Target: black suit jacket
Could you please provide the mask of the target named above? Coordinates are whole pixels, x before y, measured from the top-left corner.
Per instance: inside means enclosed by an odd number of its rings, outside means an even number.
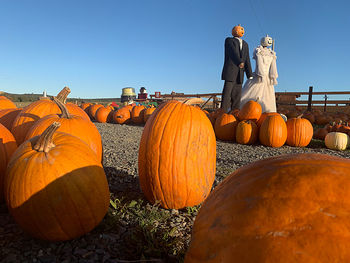
[[[225,59],[223,68],[222,73],[222,80],[230,81],[235,82],[242,85],[244,77],[244,70],[246,73],[247,78],[252,77],[251,62],[250,64],[249,49],[248,44],[242,39],[242,50],[240,50],[239,40],[233,37],[228,37],[225,41]],[[239,66],[240,63],[244,63],[244,69],[240,69]]]

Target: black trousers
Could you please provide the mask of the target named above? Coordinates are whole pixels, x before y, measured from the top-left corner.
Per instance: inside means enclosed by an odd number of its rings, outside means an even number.
[[[221,108],[223,108],[224,112],[227,113],[231,110],[238,109],[240,108],[241,92],[242,88],[242,84],[238,84],[234,82],[229,81],[225,81],[223,90],[222,95],[221,104]]]

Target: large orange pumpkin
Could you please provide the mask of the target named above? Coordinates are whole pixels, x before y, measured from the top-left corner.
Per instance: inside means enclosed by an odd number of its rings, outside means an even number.
[[[18,115],[14,121],[11,130],[19,146],[23,142],[25,138],[27,133],[34,123],[41,118],[48,115],[53,114],[59,114],[60,110],[56,103],[51,100],[47,98],[48,99],[43,99],[32,103],[26,107],[22,109],[22,110]],[[69,87],[64,87],[61,91],[56,98],[63,102],[65,101],[70,91]]]
[[[215,134],[218,139],[226,141],[234,141],[236,136],[236,127],[238,122],[235,117],[231,114],[221,113],[216,119],[214,127]]]
[[[286,123],[287,127],[287,136],[286,143],[290,146],[303,147],[307,146],[310,142],[313,136],[313,127],[309,120],[307,119],[301,118],[301,116],[298,116],[300,117],[288,119]]]
[[[216,141],[214,131],[210,122],[203,111],[196,107],[187,105],[177,101],[170,101],[160,105],[147,121],[142,134],[139,150],[138,163],[139,178],[142,191],[150,202],[155,203],[158,199],[161,206],[168,209],[178,209],[199,204],[206,198],[210,191],[214,180],[216,167]]]
[[[114,122],[119,124],[123,124],[128,123],[131,119],[131,107],[125,106],[127,107],[124,107],[115,111],[112,116]]]
[[[185,259],[185,263],[277,262],[298,262],[303,263],[336,262],[350,262],[350,207],[348,203],[350,196],[350,160],[323,154],[297,154],[274,157],[252,163],[237,170],[217,186],[202,205],[194,223],[191,243]]]
[[[4,96],[0,96],[0,109],[6,109],[13,108],[17,108],[17,107],[11,100]]]
[[[280,115],[273,115],[271,116],[267,116],[263,122],[259,130],[259,137],[260,143],[266,146],[275,147],[279,147],[283,146],[286,141],[287,137],[287,128],[286,123]]]
[[[268,115],[269,116],[276,115],[280,115],[279,113],[275,112],[266,112],[262,113],[259,119],[256,123],[258,127],[259,128],[260,128],[262,123]]]
[[[8,163],[12,155],[15,151],[17,148],[17,144],[15,140],[15,139],[11,133],[6,127],[1,124],[0,125],[0,203],[3,201],[4,197],[3,188],[4,190],[4,183],[5,175]]]
[[[31,128],[28,132],[25,141],[41,134],[54,122],[59,122],[60,124],[58,131],[67,133],[75,136],[79,138],[87,144],[92,150],[96,155],[100,163],[103,156],[101,136],[98,130],[94,124],[89,120],[82,118],[81,116],[71,115],[64,104],[60,101],[54,98],[55,103],[58,105],[62,114],[59,115],[55,114],[46,116],[37,121]]]
[[[22,228],[33,236],[41,239],[53,241],[62,241],[76,238],[90,231],[101,222],[107,211],[109,204],[109,194],[108,183],[102,165],[97,159],[94,153],[87,144],[78,138],[69,134],[55,131],[60,123],[54,123],[47,128],[42,135],[24,142],[13,155],[9,163],[5,179],[5,198],[9,211],[15,220]]]
[[[97,122],[104,123],[109,122],[111,118],[111,109],[109,108],[104,107],[100,107],[96,112],[94,117]]]

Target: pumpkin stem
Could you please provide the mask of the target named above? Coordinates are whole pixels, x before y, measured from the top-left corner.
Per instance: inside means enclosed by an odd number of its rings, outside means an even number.
[[[60,100],[56,98],[58,97],[53,97],[53,100],[57,105],[60,109],[62,113],[60,117],[63,118],[70,119],[71,117],[71,116],[67,108],[63,102]]]
[[[301,114],[297,116],[298,119],[303,117],[304,115],[304,113]]]
[[[66,103],[67,98],[70,92],[71,92],[70,88],[66,86],[67,87],[65,87],[57,94],[56,98],[64,103]]]
[[[55,131],[59,128],[61,124],[58,122],[54,122],[42,133],[37,141],[34,146],[33,149],[39,152],[44,152],[46,153],[55,146],[52,141],[52,138]]]

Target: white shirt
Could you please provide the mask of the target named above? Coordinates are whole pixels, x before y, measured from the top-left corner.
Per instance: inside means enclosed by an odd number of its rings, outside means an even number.
[[[238,37],[234,37],[239,40],[240,46],[240,50],[242,50],[242,39]]]

